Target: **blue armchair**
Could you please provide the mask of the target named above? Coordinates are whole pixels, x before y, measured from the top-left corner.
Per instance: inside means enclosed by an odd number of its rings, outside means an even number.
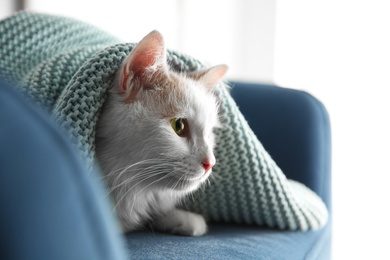
[[[270,154],[289,178],[302,182],[316,192],[324,201],[328,208],[330,215],[328,224],[319,231],[299,232],[284,231],[255,226],[210,223],[208,235],[200,237],[183,237],[146,231],[138,231],[121,236],[114,232],[116,229],[106,204],[101,204],[101,188],[91,176],[87,176],[82,162],[77,158],[67,142],[47,117],[38,112],[9,87],[0,86],[0,206],[2,210],[0,217],[0,259],[7,259],[221,259],[329,259],[331,246],[331,146],[329,117],[323,105],[316,99],[305,92],[282,88],[275,86],[234,82],[231,93],[254,131]]]

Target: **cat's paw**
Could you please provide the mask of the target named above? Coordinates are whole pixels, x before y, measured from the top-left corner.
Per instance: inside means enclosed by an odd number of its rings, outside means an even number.
[[[158,219],[153,223],[153,227],[159,230],[164,232],[168,232],[176,235],[191,236],[199,236],[204,235],[207,231],[207,225],[204,219],[201,215],[189,212],[182,210],[174,209],[164,216]]]

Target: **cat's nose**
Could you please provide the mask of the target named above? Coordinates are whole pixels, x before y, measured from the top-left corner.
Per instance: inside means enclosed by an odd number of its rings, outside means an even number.
[[[207,159],[206,159],[202,161],[202,164],[206,172],[208,172],[215,164],[215,162],[213,162]]]

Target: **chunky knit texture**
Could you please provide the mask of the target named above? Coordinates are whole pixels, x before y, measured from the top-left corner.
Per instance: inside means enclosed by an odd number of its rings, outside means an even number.
[[[118,40],[103,31],[81,22],[66,18],[41,14],[19,13],[0,23],[0,77],[16,82],[22,91],[41,107],[50,112],[53,116],[69,134],[70,138],[86,159],[90,168],[94,162],[94,149],[95,127],[108,88],[111,84],[115,73],[122,61],[133,50],[134,44],[123,44]],[[224,127],[216,132],[217,146],[215,152],[218,163],[214,169],[212,183],[194,195],[194,200],[189,200],[187,207],[204,215],[208,220],[263,225],[282,229],[299,230],[319,229],[326,223],[328,215],[325,205],[317,195],[302,184],[287,179],[280,169],[265,150],[245,120],[224,84],[220,84],[217,94],[221,101],[221,114]],[[202,67],[201,63],[195,59],[174,51],[168,51],[168,62],[172,69],[179,71],[193,71]]]

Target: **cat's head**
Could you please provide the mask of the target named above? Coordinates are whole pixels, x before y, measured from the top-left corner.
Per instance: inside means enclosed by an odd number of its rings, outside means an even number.
[[[213,152],[214,142],[213,130],[218,126],[218,103],[214,94],[214,89],[227,70],[227,66],[221,65],[185,74],[171,71],[166,59],[166,51],[163,39],[159,32],[153,31],[142,40],[125,59],[119,70],[113,87],[110,91],[111,99],[108,103],[106,109],[112,111],[106,113],[102,130],[107,133],[106,137],[107,145],[110,141],[115,145],[108,148],[108,152],[102,152],[104,159],[117,160],[117,165],[111,165],[109,172],[117,168],[126,177],[130,185],[138,185],[145,188],[160,188],[188,192],[194,190],[209,177],[216,162]],[[108,126],[109,121],[114,127]]]

